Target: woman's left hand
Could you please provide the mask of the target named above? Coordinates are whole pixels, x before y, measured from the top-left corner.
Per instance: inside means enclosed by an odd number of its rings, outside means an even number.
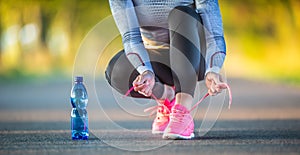
[[[213,72],[208,72],[210,73],[207,73],[206,77],[205,81],[206,79],[206,85],[208,89],[208,93],[213,96],[216,95],[222,91],[222,89],[226,89],[227,87],[226,83],[223,82],[222,77],[221,75]]]

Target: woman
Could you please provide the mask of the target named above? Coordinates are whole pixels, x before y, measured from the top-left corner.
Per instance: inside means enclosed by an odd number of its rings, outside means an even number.
[[[160,104],[152,128],[152,133],[163,133],[163,139],[190,139],[194,137],[194,124],[193,119],[190,113],[196,82],[205,79],[209,95],[215,95],[220,93],[222,89],[226,89],[226,83],[222,83],[221,76],[219,73],[224,61],[226,53],[222,22],[218,2],[217,0],[114,0],[110,0],[110,6],[114,18],[122,37],[124,49],[114,56],[111,60],[106,70],[106,77],[111,86],[124,95],[132,86],[135,89],[129,94],[133,97],[143,97],[148,98],[152,96],[158,98]]]

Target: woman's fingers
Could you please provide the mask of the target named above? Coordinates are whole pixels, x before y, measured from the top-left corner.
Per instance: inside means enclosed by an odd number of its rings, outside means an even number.
[[[147,97],[151,96],[152,92],[152,88],[149,86],[147,86],[144,91],[144,92]]]
[[[140,91],[145,87],[142,85],[138,85],[140,86],[135,86],[134,89],[136,91]]]
[[[227,89],[227,85],[225,83],[213,84],[212,82],[211,88],[209,90],[209,94],[214,96],[215,95],[222,92],[223,89]]]
[[[133,81],[132,85],[134,86],[134,90],[137,91],[136,87],[137,88],[140,84],[140,82],[139,82],[141,77],[139,76],[138,75],[134,81]]]
[[[211,92],[214,92],[212,93],[216,92],[215,84],[216,83],[212,82],[210,88]]]
[[[222,90],[221,88],[220,90],[220,86],[219,88],[217,84],[215,87],[215,89],[216,93],[220,93]]]
[[[227,89],[227,85],[224,83],[219,83],[215,86],[218,87],[220,89]]]
[[[138,77],[137,75],[137,78],[133,81],[132,85],[133,83],[134,89],[135,91],[139,91],[144,87],[144,83],[145,79],[144,80],[140,74]]]
[[[141,86],[143,86],[140,90],[139,88],[139,93],[143,94],[145,96],[149,97],[152,93],[152,87],[148,85],[146,83]]]
[[[218,92],[216,91],[214,91],[211,89],[208,90],[209,95],[214,96],[218,94]]]
[[[221,93],[223,89],[227,89],[227,87],[226,83],[223,82],[223,80],[222,76],[216,73],[211,73],[213,72],[206,74],[206,84],[208,89],[208,93],[213,96],[219,94],[217,93]]]
[[[150,86],[145,83],[144,84],[138,85],[134,87],[134,90],[138,92],[143,95],[148,97],[149,96],[152,94],[152,90],[151,92],[152,88]]]
[[[151,88],[150,87],[146,87],[146,88],[141,89],[143,90],[138,91],[139,93],[147,97],[151,96],[152,92]]]

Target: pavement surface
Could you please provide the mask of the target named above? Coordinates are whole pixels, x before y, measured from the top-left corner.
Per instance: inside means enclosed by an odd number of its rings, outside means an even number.
[[[96,83],[96,97],[91,91],[88,111],[90,120],[90,137],[88,141],[72,141],[70,134],[70,115],[71,107],[69,101],[69,95],[71,87],[71,81],[45,81],[26,83],[2,83],[0,87],[0,154],[168,154],[259,154],[300,154],[300,88],[292,86],[239,79],[229,79],[228,81],[231,86],[233,95],[233,102],[231,110],[226,109],[227,105],[226,96],[224,105],[216,121],[204,136],[199,129],[204,121],[205,113],[208,108],[208,101],[200,105],[195,114],[196,138],[192,140],[162,140],[161,135],[152,135],[150,130],[152,118],[147,115],[142,115],[142,109],[155,104],[141,101],[139,106],[133,106],[127,109],[116,103],[116,97],[112,96],[110,91],[104,91],[108,88],[103,81]]]

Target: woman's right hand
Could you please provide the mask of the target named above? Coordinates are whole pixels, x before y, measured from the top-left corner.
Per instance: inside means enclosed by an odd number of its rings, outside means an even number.
[[[151,96],[152,94],[152,90],[154,86],[155,82],[155,76],[153,72],[149,71],[146,71],[138,76],[137,77],[133,82],[134,90],[143,95],[147,97]]]

